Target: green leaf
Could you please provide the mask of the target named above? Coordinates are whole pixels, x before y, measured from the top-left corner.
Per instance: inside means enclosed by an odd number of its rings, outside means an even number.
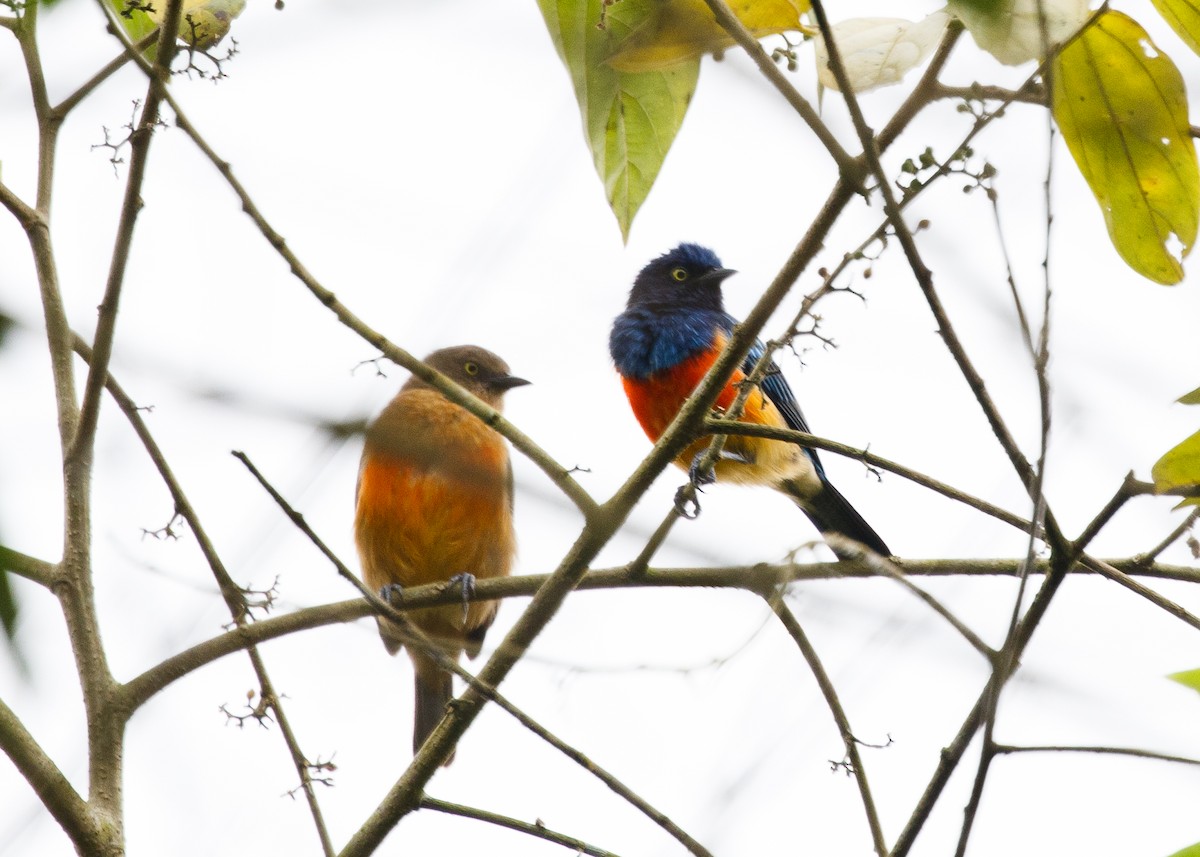
[[[1108,10],[1058,55],[1054,62],[1053,113],[1071,153],[1101,206],[1111,239],[1119,254],[1133,269],[1155,282],[1174,285],[1184,277],[1182,262],[1194,244],[1200,219],[1200,173],[1190,131],[1183,78],[1171,60],[1154,46],[1144,29],[1125,14]]]
[[[1200,843],[1196,843],[1172,854],[1170,857],[1200,857]]]
[[[646,198],[685,115],[698,76],[699,60],[695,57],[663,70],[637,73],[621,72],[607,64],[615,48],[651,6],[631,0],[605,7],[603,0],[539,0],[539,5],[558,53],[570,73],[583,121],[584,133],[611,208],[625,240],[635,215]]]
[[[131,40],[135,44],[152,32],[157,29],[158,25],[147,12],[139,8],[131,8],[127,0],[105,0],[117,13],[117,17]],[[156,7],[167,0],[154,0],[149,3],[143,2],[139,5]],[[152,59],[155,46],[147,50],[147,56]]]
[[[1177,400],[1180,403],[1190,405],[1200,404],[1200,387],[1181,397]]]
[[[1200,669],[1194,669],[1170,674],[1166,677],[1194,690],[1200,693]]]
[[[1154,5],[1164,19],[1193,51],[1200,54],[1200,6],[1191,0],[1152,0]]]
[[[1200,430],[1162,456],[1152,468],[1152,476],[1157,494],[1193,489],[1200,486]],[[1200,505],[1200,497],[1186,499],[1179,505]]]

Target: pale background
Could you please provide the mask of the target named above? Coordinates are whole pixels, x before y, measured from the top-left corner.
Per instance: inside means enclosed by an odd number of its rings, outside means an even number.
[[[220,84],[176,79],[175,95],[307,266],[352,309],[411,353],[468,341],[496,350],[535,385],[511,394],[508,416],[563,463],[591,469],[578,478],[598,500],[610,495],[650,447],[625,406],[606,352],[607,329],[639,267],[682,239],[709,244],[740,274],[725,285],[731,312],[744,314],[798,240],[833,182],[833,165],[804,126],[740,54],[705,63],[689,114],[654,191],[623,246],[585,148],[572,92],[533,2],[298,2],[279,12],[256,0],[235,25],[241,52]],[[353,596],[228,452],[243,449],[355,569],[350,524],[359,441],[333,442],[306,419],[366,417],[393,395],[405,373],[355,365],[376,356],[291,278],[217,174],[177,128],[156,136],[111,369],[137,401],[236,579],[266,587],[278,576],[281,610]],[[868,855],[871,846],[854,781],[828,767],[844,750],[800,654],[756,598],[742,593],[663,590],[573,595],[502,689],[511,700],[618,776],[719,855]],[[1059,141],[1055,141],[1052,365],[1055,417],[1047,494],[1068,536],[1077,534],[1132,470],[1145,479],[1158,455],[1196,429],[1199,412],[1171,402],[1200,383],[1196,284],[1164,289],[1132,275],[1109,245],[1099,210]],[[869,301],[837,296],[821,306],[825,332],[841,346],[781,360],[816,433],[880,453],[1026,516],[1029,503],[944,347],[897,246],[859,285]],[[244,656],[232,656],[174,685],[131,721],[126,782],[130,855],[319,854],[316,838],[278,730],[230,726],[217,706],[239,707],[254,681]],[[1200,756],[1196,696],[1162,677],[1200,664],[1197,634],[1111,583],[1068,580],[1002,700],[997,739],[1014,743],[1116,744]],[[986,679],[985,664],[948,626],[893,583],[877,581],[797,584],[788,597],[825,660],[859,737],[893,747],[864,754],[890,842]],[[1055,755],[996,760],[970,854],[1166,855],[1199,839],[1197,771],[1144,760]],[[112,667],[120,679],[219,631],[229,618],[189,533],[172,542],[142,536],[168,522],[172,504],[123,418],[106,401],[97,448],[96,588]],[[367,620],[267,644],[263,653],[307,755],[336,760],[336,787],[319,791],[336,844],[345,843],[409,760],[412,679],[406,658],[388,659]],[[487,707],[428,794],[534,820],[624,855],[680,855],[679,844],[500,711]],[[9,216],[0,218],[0,308],[23,324],[0,354],[0,533],[13,548],[50,560],[59,558],[61,497],[54,411],[36,290],[24,238]],[[1037,388],[1016,327],[989,205],[947,182],[911,210],[932,225],[917,238],[953,320],[1027,455],[1036,456]],[[94,144],[126,121],[145,83],[127,69],[76,110],[63,133],[53,227],[70,318],[90,335],[107,268],[123,183]],[[0,654],[0,692],[80,789],[87,785],[82,706],[58,606],[43,590],[16,580],[28,677]],[[1022,534],[889,475],[879,484],[857,464],[825,455],[833,480],[902,557],[1019,556]],[[656,565],[740,564],[829,555],[791,503],[768,492],[718,486],[704,494],[701,520],[678,525]],[[1023,295],[1040,303],[1046,134],[1044,112],[1018,105],[976,145],[997,168],[1003,226]],[[581,522],[537,469],[517,459],[518,574],[552,571]],[[60,99],[117,52],[93,4],[66,0],[41,20],[52,95]],[[402,821],[379,853],[551,855],[562,848],[478,823],[423,812]],[[0,42],[0,159],[6,183],[30,196],[35,138],[16,43]],[[68,841],[7,763],[0,763],[0,856],[72,854]],[[949,579],[927,585],[994,645],[1001,640],[1016,587],[1012,581]],[[1099,556],[1128,556],[1156,544],[1181,518],[1167,499],[1133,501],[1092,546]],[[891,169],[930,145],[945,156],[969,126],[948,101],[931,109],[888,155]],[[661,477],[597,566],[629,562],[668,507],[681,473]],[[952,852],[974,765],[973,751],[914,851],[925,856]],[[881,208],[856,205],[831,236],[820,264],[832,265],[879,223]],[[962,39],[949,79],[1017,83],[1029,69],[1004,70]],[[1200,65],[1144,4],[1119,5],[1143,21],[1195,90]],[[926,14],[936,3],[838,3],[832,15]],[[872,124],[882,125],[905,92],[903,85],[863,98]],[[836,95],[827,94],[823,116],[852,149],[854,136]],[[818,281],[814,267],[781,310],[774,334]],[[810,48],[804,48],[796,85],[816,99]],[[504,603],[491,642],[505,633],[525,601]],[[1158,584],[1159,590],[1200,612],[1194,589]],[[1181,546],[1163,559],[1188,562]]]

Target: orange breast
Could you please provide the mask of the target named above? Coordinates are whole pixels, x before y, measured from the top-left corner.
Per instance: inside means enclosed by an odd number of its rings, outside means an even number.
[[[509,574],[515,551],[506,447],[501,437],[474,418],[468,421],[439,426],[437,431],[397,420],[387,433],[369,434],[359,477],[354,531],[367,586],[377,590],[388,584],[411,586],[440,582],[466,572],[482,579]],[[495,603],[474,603],[464,624],[460,607],[425,609],[412,616],[427,632],[446,636],[456,629],[477,627],[494,613]],[[403,412],[405,417],[413,415],[411,406]]]
[[[622,378],[625,391],[635,416],[650,439],[656,442],[716,360],[724,344],[723,336],[711,350],[697,354],[673,368],[656,373],[645,379]],[[716,408],[728,408],[736,397],[739,382],[745,378],[739,368],[717,397]]]
[[[657,441],[717,358],[725,343],[722,337],[711,350],[696,355],[673,368],[641,380],[623,378],[623,384],[634,413],[650,440]],[[781,480],[806,471],[809,466],[800,449],[789,443],[758,438],[729,436],[723,448],[747,461],[725,458],[718,461],[715,468],[718,479],[747,484],[776,484]],[[744,422],[786,427],[786,423],[779,411],[759,387],[747,398],[739,419]],[[746,375],[738,368],[717,397],[715,408],[721,410],[730,408]],[[688,470],[696,456],[708,446],[712,436],[706,435],[698,438],[687,446],[674,462],[680,467]]]

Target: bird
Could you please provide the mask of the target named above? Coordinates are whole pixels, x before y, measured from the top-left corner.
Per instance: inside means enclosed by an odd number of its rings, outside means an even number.
[[[443,582],[464,587],[464,604],[416,609],[406,614],[413,625],[456,662],[463,651],[474,659],[497,613],[497,603],[465,600],[476,580],[509,576],[517,550],[513,521],[513,476],[507,445],[499,433],[415,374],[367,427],[356,487],[354,534],[365,583],[388,601],[404,587]],[[423,361],[499,412],[506,392],[531,382],[513,375],[505,361],[486,349],[468,344],[434,351]],[[429,653],[411,645],[406,648],[415,669],[414,754],[441,719],[453,694],[452,677]],[[380,616],[377,625],[386,651],[393,656],[403,645],[396,625]]]
[[[724,267],[714,251],[694,243],[682,243],[646,264],[635,278],[625,309],[614,320],[609,339],[610,354],[634,415],[651,441],[656,442],[723,350],[738,320],[724,310],[722,283],[736,272]],[[690,473],[697,487],[709,480],[748,485],[767,485],[790,497],[823,535],[836,534],[855,540],[881,556],[892,556],[885,542],[830,482],[816,451],[787,441],[730,435],[709,477],[699,473],[695,464],[711,442],[711,435],[694,439],[674,462]],[[773,361],[756,388],[750,391],[739,421],[810,432],[790,386]],[[758,340],[718,396],[714,407],[722,412],[732,404],[743,381],[766,351]],[[835,539],[832,548],[840,559],[852,559],[856,555]]]

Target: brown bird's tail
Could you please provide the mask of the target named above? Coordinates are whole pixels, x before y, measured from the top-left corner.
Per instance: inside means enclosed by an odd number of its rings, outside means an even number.
[[[413,754],[418,752],[426,739],[431,734],[446,712],[446,707],[453,697],[452,675],[440,669],[430,660],[414,656],[415,700],[413,742]],[[453,751],[442,764],[448,766],[454,759]]]
[[[779,489],[791,497],[822,534],[836,533],[859,542],[882,556],[891,556],[892,552],[882,539],[845,498],[827,480],[821,479],[821,489],[815,494],[791,479],[779,484]],[[840,560],[856,558],[832,546],[830,546]]]

